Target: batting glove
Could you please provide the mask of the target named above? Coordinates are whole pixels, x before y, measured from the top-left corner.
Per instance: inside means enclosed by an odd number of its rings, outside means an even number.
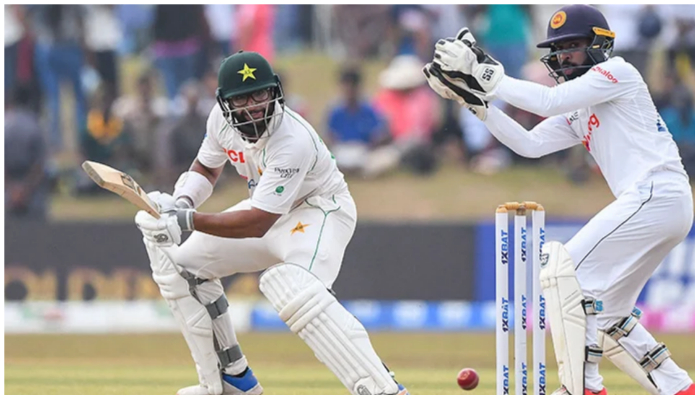
[[[179,208],[172,196],[166,193],[152,192],[148,194],[149,198],[159,205],[161,214],[159,220],[144,211],[139,211],[136,216],[135,221],[136,225],[141,231],[145,239],[150,241],[161,247],[167,247],[180,244],[182,240],[182,232],[193,230],[193,219],[194,209],[184,208]]]

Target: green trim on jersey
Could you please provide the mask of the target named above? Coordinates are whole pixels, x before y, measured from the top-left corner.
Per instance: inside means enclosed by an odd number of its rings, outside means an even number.
[[[265,162],[266,156],[266,147],[264,147],[263,150],[262,163],[264,168],[268,167],[266,165],[266,160]]]
[[[316,247],[309,266],[308,271],[312,271],[313,264],[317,255],[320,244],[320,242],[328,215],[333,212],[338,211],[342,206],[338,206],[336,209],[330,210],[327,212],[318,206],[312,204],[305,200],[304,202],[308,205],[314,208],[318,209],[324,214],[324,218],[322,224],[319,234]]]
[[[315,148],[316,153],[316,157],[314,162],[312,166],[309,171],[313,171],[314,168],[318,160],[318,151],[319,153],[318,147],[315,140],[314,139],[313,135],[303,122],[298,119],[285,108],[284,112],[287,114],[296,121],[300,123],[305,129],[310,136]]]
[[[222,122],[222,126],[218,134],[219,136],[228,126],[228,125],[225,121],[223,124]]]

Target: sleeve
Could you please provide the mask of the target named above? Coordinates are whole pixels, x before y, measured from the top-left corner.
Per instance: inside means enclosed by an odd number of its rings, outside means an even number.
[[[215,107],[210,114],[207,120],[206,131],[204,138],[197,155],[197,160],[203,165],[208,168],[217,168],[222,166],[227,161],[228,157],[224,148],[218,143],[217,136],[222,127],[220,117],[216,114],[218,111],[217,106],[213,106]]]
[[[563,114],[598,104],[633,95],[639,88],[640,78],[634,67],[624,62],[612,62],[608,61],[597,65],[580,77],[553,87],[546,86],[505,76],[496,91],[496,97],[516,107],[544,117]]]
[[[316,161],[317,156],[314,144],[299,140],[295,144],[277,147],[279,150],[270,152],[267,164],[253,195],[251,199],[251,206],[275,214],[285,214],[289,212],[297,198],[302,185],[308,173]]]
[[[489,108],[485,124],[492,134],[502,143],[521,156],[529,158],[538,158],[573,146],[581,142],[563,114],[558,116],[548,118],[529,131],[497,108]]]

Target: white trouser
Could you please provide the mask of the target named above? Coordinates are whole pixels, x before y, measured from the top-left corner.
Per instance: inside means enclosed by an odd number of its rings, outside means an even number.
[[[693,200],[691,190],[686,178],[679,174],[671,172],[660,172],[637,184],[635,188],[626,192],[596,215],[567,243],[566,247],[576,266],[577,277],[580,283],[584,297],[592,297],[603,301],[604,312],[587,317],[587,345],[597,343],[596,330],[609,328],[621,319],[629,316],[642,289],[667,254],[686,237],[693,223]],[[674,394],[690,383],[688,375],[673,362],[664,362],[661,367],[652,373],[662,393]],[[629,352],[644,354],[658,344],[651,335],[640,329],[639,333],[625,339],[624,344],[632,347]],[[586,363],[586,388],[599,391],[603,385],[596,363]]]
[[[195,231],[179,248],[174,256],[178,264],[197,276],[205,279],[225,277],[236,273],[261,271],[278,263],[296,264],[306,268],[320,279],[326,287],[330,288],[338,275],[346,248],[354,232],[356,224],[356,207],[350,194],[347,192],[328,199],[316,196],[309,199],[287,214],[282,216],[262,238],[233,239],[218,237]],[[226,211],[250,209],[250,200],[244,200]]]

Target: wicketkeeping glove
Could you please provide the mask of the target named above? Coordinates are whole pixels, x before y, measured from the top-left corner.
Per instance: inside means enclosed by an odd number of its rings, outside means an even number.
[[[441,71],[447,76],[451,78],[464,89],[469,90],[488,100],[492,100],[495,89],[502,79],[504,74],[503,66],[480,48],[476,45],[476,41],[468,28],[462,28],[458,33],[456,38],[441,39],[436,43],[433,62],[438,65]]]
[[[488,102],[462,87],[464,84],[463,82],[459,84],[453,79],[446,76],[435,63],[431,64],[426,64],[422,70],[427,79],[430,87],[439,95],[445,99],[457,101],[459,104],[468,109],[481,120],[485,120],[487,114]]]

